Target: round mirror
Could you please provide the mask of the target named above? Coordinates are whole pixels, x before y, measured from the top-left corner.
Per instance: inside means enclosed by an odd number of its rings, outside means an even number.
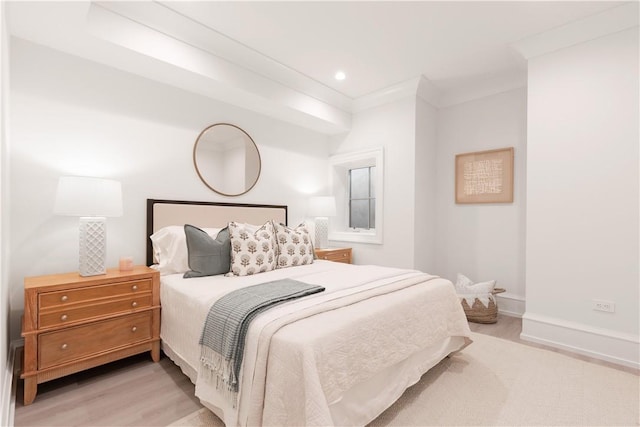
[[[255,143],[247,133],[235,125],[222,123],[212,125],[204,129],[198,137],[195,143],[193,155],[196,172],[205,185],[217,193],[227,196],[237,196],[248,192],[256,183],[259,177],[261,169],[261,161],[259,152]]]

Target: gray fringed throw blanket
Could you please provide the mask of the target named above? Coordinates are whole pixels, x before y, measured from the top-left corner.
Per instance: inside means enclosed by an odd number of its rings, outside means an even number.
[[[223,386],[226,390],[235,394],[238,390],[238,378],[242,361],[246,334],[251,320],[263,311],[278,304],[294,299],[324,291],[324,287],[309,284],[289,279],[284,279],[239,289],[229,293],[214,303],[209,312],[200,338],[201,352],[201,362],[216,377],[218,389]]]

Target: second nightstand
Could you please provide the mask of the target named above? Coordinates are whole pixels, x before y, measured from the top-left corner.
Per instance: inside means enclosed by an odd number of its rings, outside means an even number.
[[[23,367],[21,376],[24,380],[24,405],[32,403],[37,392],[37,384],[150,350],[153,361],[158,362],[160,355],[160,321],[159,272],[140,265],[131,271],[121,272],[117,269],[109,269],[106,274],[87,277],[80,276],[78,272],[25,278],[25,306],[22,333],[25,341]]]
[[[352,261],[352,248],[324,248],[322,249],[315,249],[315,254],[317,258],[330,261],[346,263],[350,264]]]

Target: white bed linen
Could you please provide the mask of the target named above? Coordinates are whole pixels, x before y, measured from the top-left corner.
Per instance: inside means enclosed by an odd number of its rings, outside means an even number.
[[[179,363],[192,379],[199,366],[200,349],[197,343],[209,308],[219,297],[236,288],[287,277],[327,287],[325,292],[277,307],[256,318],[249,330],[241,376],[241,388],[237,408],[203,376],[196,376],[196,395],[228,425],[319,425],[342,424],[361,425],[370,421],[397,399],[404,389],[417,381],[423,373],[452,351],[460,349],[469,335],[468,325],[450,282],[415,271],[371,266],[358,266],[318,261],[311,265],[279,270],[242,278],[219,277],[184,279],[176,275],[163,277],[161,285],[163,348]],[[379,384],[386,384],[381,393]],[[340,307],[347,300],[348,307]]]

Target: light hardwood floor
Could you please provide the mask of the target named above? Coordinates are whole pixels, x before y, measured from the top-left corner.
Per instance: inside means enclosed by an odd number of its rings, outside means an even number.
[[[37,397],[32,405],[23,407],[21,383],[19,384],[15,415],[15,426],[165,426],[189,414],[202,407],[194,393],[194,386],[184,374],[164,354],[159,363],[152,363],[149,355],[145,354],[123,360],[39,385]],[[522,326],[521,319],[499,315],[498,323],[487,325],[470,323],[472,331],[538,347],[542,346],[524,342],[519,339]],[[562,352],[575,357],[636,373],[638,371],[566,352]]]

